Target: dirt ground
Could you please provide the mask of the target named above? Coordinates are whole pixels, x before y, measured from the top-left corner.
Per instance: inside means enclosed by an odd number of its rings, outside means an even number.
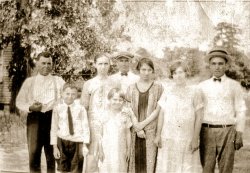
[[[28,169],[28,158],[27,145],[25,144],[21,144],[17,143],[18,138],[22,138],[19,140],[25,141],[25,137],[24,133],[25,129],[18,129],[14,128],[11,130],[19,133],[17,134],[16,135],[13,131],[10,137],[15,139],[9,139],[9,141],[3,142],[0,143],[0,173],[15,172],[23,173],[24,172],[29,172]],[[250,163],[249,165],[250,159],[250,118],[248,117],[246,125],[246,127],[244,135],[244,147],[238,151],[236,153],[235,160],[234,169],[233,173],[249,173],[250,171]],[[43,172],[46,172],[44,168],[46,164],[44,160],[44,154],[42,157],[42,168]],[[10,136],[9,134],[6,135]]]

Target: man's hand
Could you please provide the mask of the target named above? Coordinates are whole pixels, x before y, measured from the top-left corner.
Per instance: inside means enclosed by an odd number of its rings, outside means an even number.
[[[162,146],[162,143],[161,136],[157,135],[154,140],[154,144],[159,148],[163,147]]]
[[[137,136],[140,138],[146,138],[146,135],[144,131],[142,130],[138,132],[137,131]]]
[[[237,131],[235,137],[234,146],[236,151],[237,150],[239,150],[242,146],[243,148],[243,143],[242,132]]]
[[[60,152],[57,146],[58,145],[53,145],[53,154],[55,158],[55,159],[59,159],[60,157]]]
[[[29,108],[29,111],[34,112],[40,112],[42,109],[42,103],[38,102],[34,102]]]
[[[86,145],[84,144],[83,143],[82,149],[82,153],[84,157],[87,156],[89,151]]]

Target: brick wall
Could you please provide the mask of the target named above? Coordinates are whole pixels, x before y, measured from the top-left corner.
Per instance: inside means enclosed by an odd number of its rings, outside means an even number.
[[[2,50],[0,56],[1,56],[0,61],[1,59],[1,66],[2,70],[0,70],[2,77],[2,79],[0,83],[0,104],[4,104],[8,105],[10,102],[11,96],[11,92],[9,90],[10,78],[9,80],[8,74],[8,70],[7,68],[11,59],[12,53],[11,45],[9,45],[6,49]]]

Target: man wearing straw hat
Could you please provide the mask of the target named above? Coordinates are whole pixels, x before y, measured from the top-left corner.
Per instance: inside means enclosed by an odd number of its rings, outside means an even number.
[[[120,52],[115,58],[117,62],[117,67],[118,65],[119,72],[111,76],[111,77],[114,81],[118,81],[121,85],[122,90],[125,94],[129,85],[133,84],[134,83],[139,80],[139,76],[130,71],[131,62],[134,56],[128,52]]]
[[[245,124],[245,119],[246,107],[243,94],[243,91],[239,83],[229,78],[224,74],[231,61],[231,58],[226,50],[222,48],[213,48],[204,59],[209,65],[212,76],[211,78],[200,83],[199,88],[202,92],[204,104],[204,114],[200,137],[200,152],[201,162],[203,169],[203,173],[209,173],[214,172],[216,163],[217,160],[220,173],[231,173],[233,169],[235,150],[239,150],[243,145],[242,135]]]

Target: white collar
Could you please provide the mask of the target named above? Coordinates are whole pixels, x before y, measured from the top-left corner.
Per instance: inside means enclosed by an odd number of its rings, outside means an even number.
[[[46,76],[42,75],[39,73],[37,73],[37,77],[40,78],[49,78],[53,75],[49,74]]]
[[[64,100],[62,100],[62,103],[63,105],[69,107],[67,106],[72,107],[75,103],[75,99],[73,103],[69,105],[64,102]]]

